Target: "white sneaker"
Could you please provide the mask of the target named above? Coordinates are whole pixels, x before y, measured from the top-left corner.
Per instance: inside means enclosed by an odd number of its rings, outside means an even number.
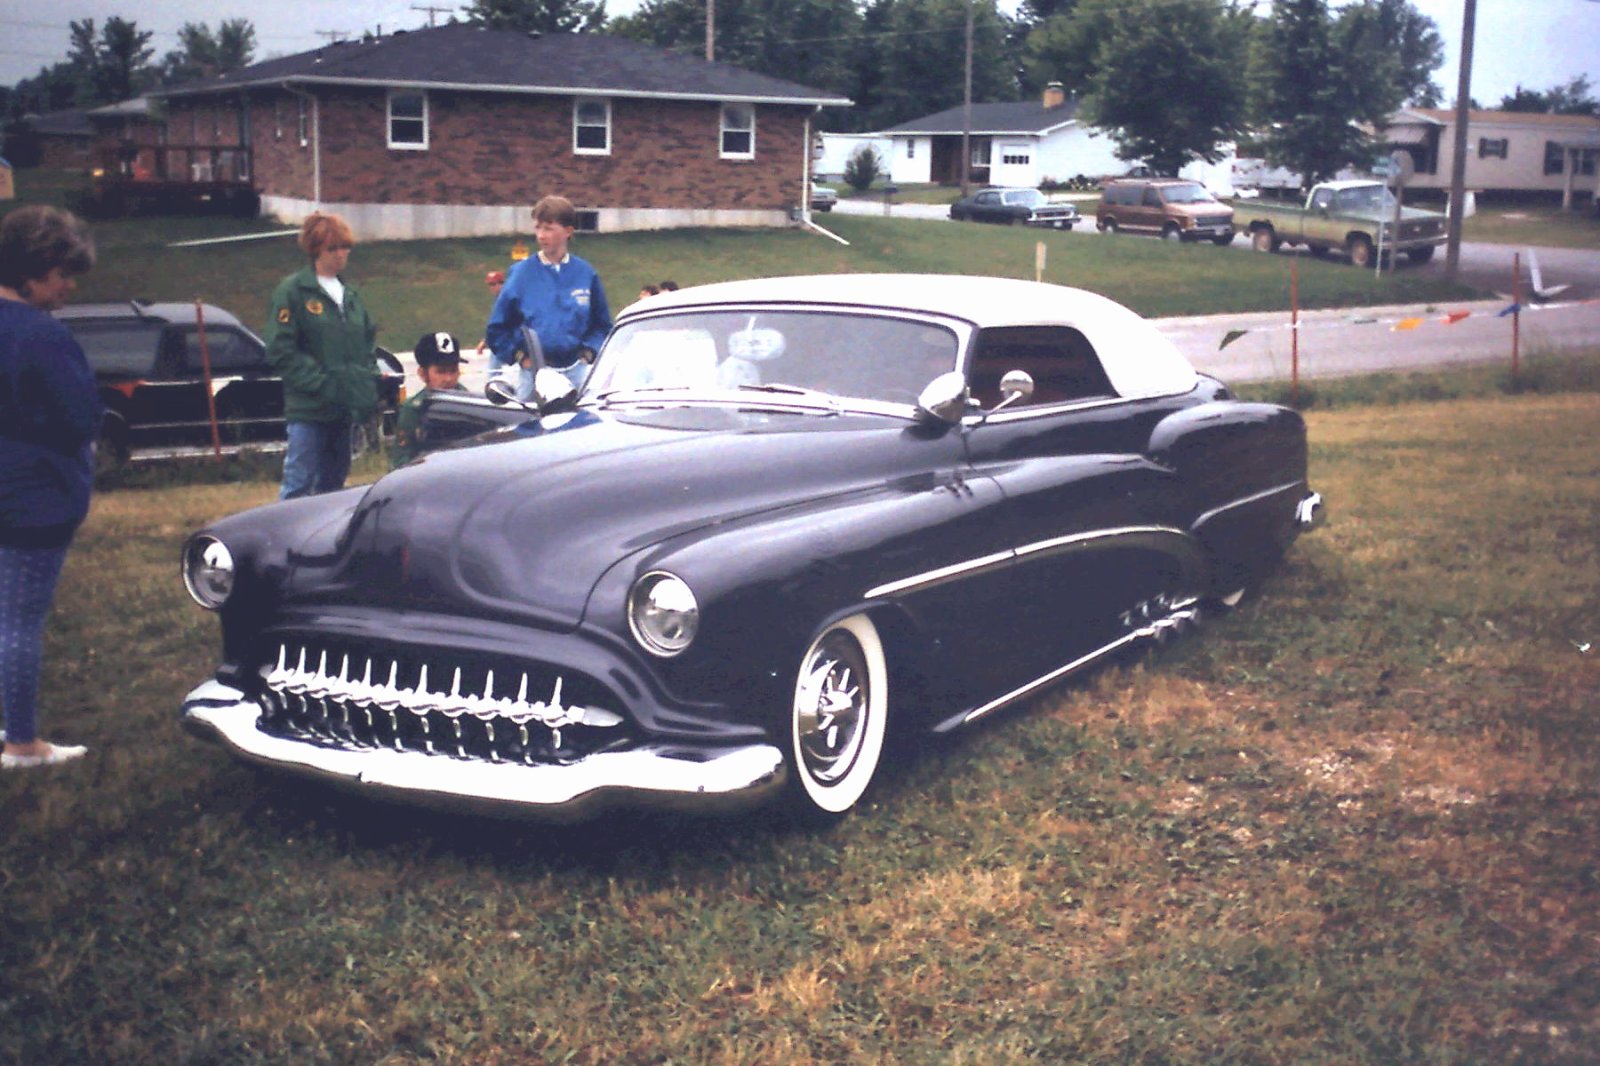
[[[83,746],[51,745],[48,751],[35,755],[17,755],[9,753],[0,754],[0,769],[19,769],[55,765],[78,759],[86,754],[87,748]]]

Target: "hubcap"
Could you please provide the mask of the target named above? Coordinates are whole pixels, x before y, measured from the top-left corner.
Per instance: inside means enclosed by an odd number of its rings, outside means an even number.
[[[819,645],[806,665],[797,700],[799,752],[805,773],[821,784],[833,784],[847,775],[861,751],[866,735],[867,695],[860,680],[868,675],[860,648],[848,633],[835,631]]]

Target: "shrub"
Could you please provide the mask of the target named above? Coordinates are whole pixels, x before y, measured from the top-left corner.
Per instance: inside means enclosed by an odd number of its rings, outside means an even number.
[[[876,151],[868,145],[862,145],[848,158],[844,171],[844,179],[856,192],[863,192],[879,177],[883,175],[883,164]]]

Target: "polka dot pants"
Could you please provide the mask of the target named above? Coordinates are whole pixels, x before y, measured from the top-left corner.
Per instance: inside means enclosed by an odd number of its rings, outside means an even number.
[[[37,739],[37,700],[44,625],[68,548],[17,548],[0,546],[0,705],[3,709],[7,742],[27,743]]]

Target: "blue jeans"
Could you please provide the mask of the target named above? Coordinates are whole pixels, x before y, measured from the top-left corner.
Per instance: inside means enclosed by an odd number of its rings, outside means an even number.
[[[352,426],[349,422],[323,423],[290,421],[287,425],[287,449],[285,455],[280,499],[284,500],[336,491],[343,488],[351,466],[352,457],[351,448]]]
[[[65,546],[57,548],[19,548],[0,546],[0,704],[3,708],[7,743],[26,744],[37,739],[37,701],[43,632],[67,550]]]

